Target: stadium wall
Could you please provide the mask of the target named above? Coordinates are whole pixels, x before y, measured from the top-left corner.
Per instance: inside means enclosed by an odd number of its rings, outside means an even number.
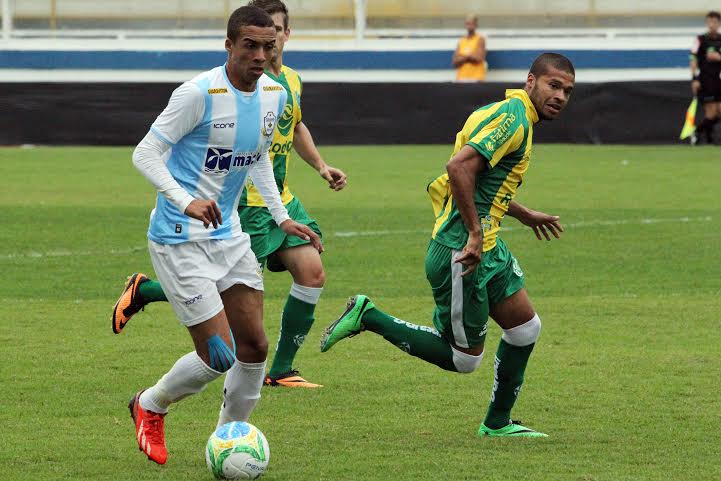
[[[121,50],[101,51],[97,50],[81,51],[0,50],[0,65],[4,69],[73,69],[136,70],[151,69],[204,71],[224,63],[227,55],[224,51],[127,51]],[[286,63],[299,70],[324,70],[328,69],[357,70],[369,69],[376,70],[400,69],[405,70],[449,70],[454,50],[375,51],[361,50],[357,51],[289,51],[285,56]],[[571,59],[577,69],[660,68],[688,68],[688,49],[651,49],[603,50],[555,49]],[[546,49],[519,49],[512,50],[489,51],[486,58],[491,69],[525,69]]]
[[[506,83],[464,84],[442,83],[334,83],[306,83],[303,96],[304,119],[320,145],[357,144],[452,144],[466,117],[477,107],[503,98]],[[69,145],[134,145],[142,138],[157,115],[165,106],[176,83],[0,83],[0,124],[0,145],[36,144]],[[579,83],[571,103],[560,119],[540,126],[536,131],[536,142],[612,144],[669,144],[678,142],[678,136],[690,98],[688,82],[678,81]]]

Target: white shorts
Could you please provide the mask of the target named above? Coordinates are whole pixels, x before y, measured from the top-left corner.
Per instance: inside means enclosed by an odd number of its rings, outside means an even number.
[[[148,242],[150,255],[155,272],[169,301],[181,323],[188,327],[201,323],[213,317],[223,309],[223,305],[220,293],[237,284],[243,284],[257,290],[263,291],[262,271],[252,250],[249,236],[244,233],[240,237],[218,240],[207,240],[174,244],[160,244],[153,241]]]

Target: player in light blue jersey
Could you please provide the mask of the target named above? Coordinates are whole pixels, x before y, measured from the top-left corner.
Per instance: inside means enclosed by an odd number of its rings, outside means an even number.
[[[133,154],[134,164],[158,190],[156,205],[152,213],[148,232],[150,256],[156,273],[178,318],[187,327],[196,349],[185,355],[153,386],[137,393],[128,404],[136,426],[136,439],[141,450],[155,463],[164,464],[168,458],[164,437],[164,417],[170,404],[204,389],[206,384],[225,373],[224,398],[218,424],[247,420],[260,395],[268,346],[262,323],[263,282],[258,262],[250,247],[249,236],[242,231],[236,207],[248,177],[266,201],[274,220],[285,233],[308,240],[319,252],[323,249],[318,235],[309,228],[290,219],[276,188],[268,152],[276,125],[286,103],[286,89],[263,73],[267,57],[272,54],[276,36],[274,23],[269,15],[257,7],[240,7],[230,16],[225,47],[229,56],[226,64],[199,75],[174,91],[167,107],[156,120]]]

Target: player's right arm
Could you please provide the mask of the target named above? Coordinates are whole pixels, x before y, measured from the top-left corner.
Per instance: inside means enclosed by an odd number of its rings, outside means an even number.
[[[192,195],[182,188],[169,171],[163,158],[167,151],[195,128],[202,118],[205,106],[205,99],[196,84],[186,82],[174,91],[167,106],[154,122],[150,130],[136,148],[133,154],[133,162],[135,166],[168,201],[190,217],[201,220],[206,228],[211,224],[216,228],[222,221],[220,210],[214,200],[195,199]]]
[[[453,156],[446,166],[455,204],[469,235],[468,240],[461,254],[454,261],[463,264],[467,269],[461,274],[464,276],[474,271],[482,259],[483,233],[474,199],[474,195],[477,177],[485,168],[487,161],[471,146],[465,145]]]
[[[468,61],[468,57],[460,53],[460,42],[459,42],[455,51],[452,58],[452,64],[454,68],[458,68],[459,67]]]
[[[498,109],[493,117],[484,119],[479,123],[473,115],[468,120],[464,128],[474,133],[446,165],[455,204],[469,234],[469,239],[461,255],[455,262],[461,262],[468,267],[463,275],[472,272],[480,262],[482,253],[483,234],[474,200],[477,176],[484,171],[495,168],[504,156],[511,154],[520,148],[525,137],[525,130],[523,120],[525,116],[525,108],[519,100],[514,99]]]

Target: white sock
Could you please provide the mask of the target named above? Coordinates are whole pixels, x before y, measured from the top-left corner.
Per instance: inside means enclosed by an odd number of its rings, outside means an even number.
[[[166,413],[170,404],[203,390],[209,382],[223,374],[214,370],[205,364],[195,351],[182,356],[165,375],[152,387],[142,393],[139,400],[142,408],[157,413]]]
[[[232,368],[227,372],[224,385],[224,401],[220,411],[217,428],[231,421],[240,421],[247,422],[252,411],[260,398],[260,393],[265,375],[266,362],[258,363],[247,363],[236,360]]]

